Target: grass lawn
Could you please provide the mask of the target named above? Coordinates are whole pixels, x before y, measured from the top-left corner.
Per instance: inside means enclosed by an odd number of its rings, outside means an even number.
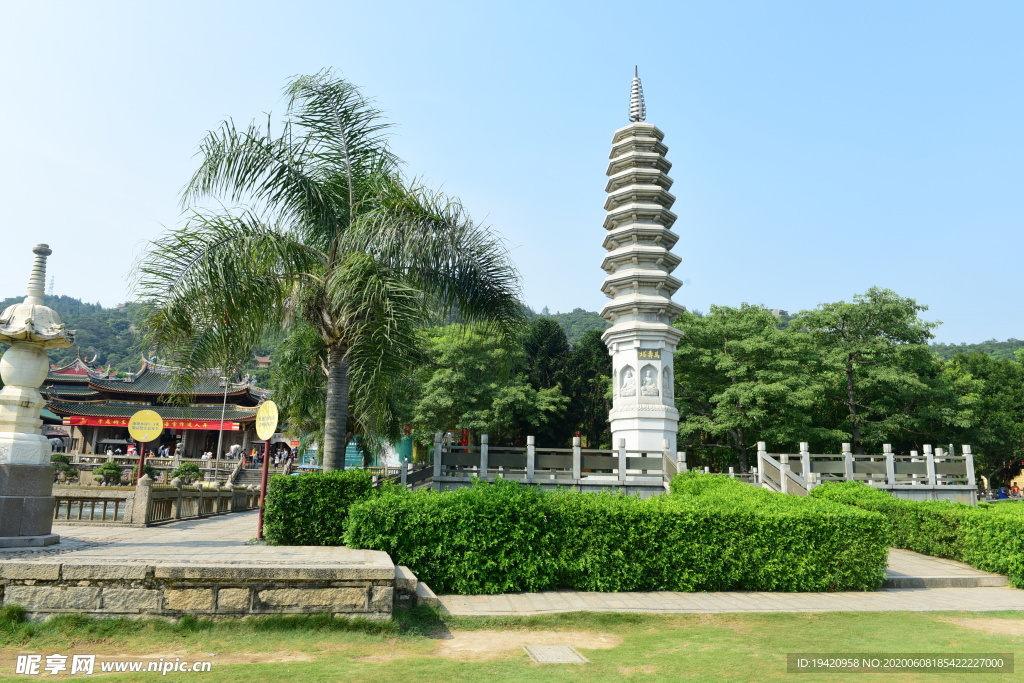
[[[395,622],[383,624],[355,623],[319,617],[285,617],[216,622],[187,619],[175,625],[159,621],[95,621],[79,617],[58,618],[43,624],[21,622],[11,609],[0,613],[0,680],[42,680],[58,678],[45,672],[35,676],[14,676],[17,654],[62,654],[97,654],[100,660],[211,661],[209,673],[156,673],[100,674],[105,681],[187,680],[252,682],[261,680],[442,682],[487,680],[512,681],[697,680],[757,680],[838,681],[864,677],[868,681],[956,681],[1021,680],[1024,676],[1024,612],[967,613],[963,612],[924,613],[874,612],[698,614],[662,615],[577,613],[530,617],[488,618],[453,617],[422,608],[400,613]],[[929,653],[950,656],[969,653],[1016,653],[1017,674],[902,673],[898,674],[789,674],[786,665],[788,652],[853,653]],[[570,644],[591,661],[586,664],[533,664],[523,650],[522,644]]]

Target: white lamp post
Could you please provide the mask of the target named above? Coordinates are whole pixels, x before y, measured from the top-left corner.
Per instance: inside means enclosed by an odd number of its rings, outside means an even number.
[[[222,457],[223,426],[226,410],[226,401],[228,390],[228,377],[224,376],[219,379],[222,379],[224,383],[224,390],[221,417],[219,427],[219,432],[217,450],[215,454],[215,458],[218,462]]]

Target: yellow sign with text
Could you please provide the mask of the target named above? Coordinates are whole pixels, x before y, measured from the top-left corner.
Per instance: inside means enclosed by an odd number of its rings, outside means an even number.
[[[268,400],[261,405],[257,413],[255,422],[257,436],[261,439],[268,440],[273,436],[276,431],[278,423],[278,410],[276,404],[272,401]]]
[[[162,417],[156,412],[152,410],[142,410],[135,413],[130,419],[128,425],[128,429],[132,438],[140,442],[146,443],[154,440],[162,433],[164,426]]]

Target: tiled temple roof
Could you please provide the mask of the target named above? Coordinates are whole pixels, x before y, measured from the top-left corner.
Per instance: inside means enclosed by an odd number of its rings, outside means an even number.
[[[87,386],[59,384],[53,384],[45,387],[44,393],[50,396],[59,397],[69,397],[77,399],[87,399],[100,396],[99,392]]]
[[[47,407],[58,415],[64,416],[105,417],[130,417],[139,410],[148,409],[154,410],[166,420],[192,419],[197,420],[221,420],[222,404],[166,405],[155,405],[144,402],[82,401],[77,402],[55,400],[48,403]],[[258,408],[235,405],[228,403],[224,413],[224,420],[245,422],[254,420]]]
[[[46,382],[60,382],[80,384],[86,384],[95,376],[99,374],[91,368],[80,358],[77,358],[68,364],[58,368],[51,367],[47,375]]]
[[[89,386],[97,390],[114,393],[143,394],[151,396],[169,396],[177,393],[172,385],[174,377],[182,372],[179,368],[158,364],[145,360],[142,369],[129,379],[91,379]],[[223,396],[225,389],[219,369],[198,373],[190,393],[194,396]],[[248,397],[252,400],[259,401],[267,396],[268,392],[252,385],[249,381],[239,382],[230,382],[227,393],[229,397]]]

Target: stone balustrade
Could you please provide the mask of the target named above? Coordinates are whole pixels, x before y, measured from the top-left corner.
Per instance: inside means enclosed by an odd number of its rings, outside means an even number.
[[[844,443],[840,454],[811,454],[807,442],[801,443],[799,454],[768,453],[765,442],[758,442],[757,462],[758,484],[774,490],[797,495],[804,495],[815,486],[828,481],[860,481],[887,491],[898,497],[915,500],[943,499],[973,504],[977,504],[977,487],[975,479],[973,456],[969,445],[961,446],[961,455],[925,444],[921,451],[913,450],[908,454],[895,454],[890,444],[884,444],[882,454],[852,454],[851,444]]]
[[[211,488],[184,486],[177,479],[172,486],[155,485],[148,477],[143,477],[137,487],[116,487],[55,485],[53,491],[56,502],[54,520],[62,524],[120,524],[132,526],[147,526],[162,522],[203,517],[258,508],[260,491],[255,487],[237,487],[227,486]]]
[[[471,485],[473,477],[491,481],[500,478],[516,480],[546,488],[571,487],[581,490],[617,489],[647,497],[664,492],[672,475],[685,470],[685,458],[682,453],[672,454],[667,450],[651,452],[628,449],[623,444],[616,450],[583,449],[579,437],[574,438],[572,448],[537,448],[534,436],[528,436],[526,447],[491,446],[488,435],[480,436],[481,446],[465,446],[450,444],[439,434],[435,435],[433,485],[441,491]]]

